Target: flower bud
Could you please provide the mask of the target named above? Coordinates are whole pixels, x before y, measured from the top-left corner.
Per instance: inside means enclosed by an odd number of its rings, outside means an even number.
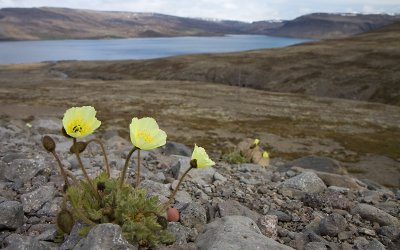
[[[104,182],[98,182],[97,185],[97,189],[102,192],[105,190],[106,186]]]
[[[69,135],[68,135],[64,127],[62,127],[61,131],[63,136],[64,136],[68,138],[73,138]]]
[[[78,142],[77,142],[71,146],[70,151],[70,153],[73,153],[71,154],[75,153],[75,146],[77,149],[79,154],[80,153],[84,152],[85,148],[86,150],[87,143],[85,142],[80,141]]]
[[[54,152],[54,151],[56,147],[56,145],[53,139],[49,136],[44,136],[42,140],[42,143],[45,149],[49,152]]]
[[[190,162],[191,169],[192,168],[197,168],[197,159],[192,159]]]
[[[70,233],[75,222],[73,216],[69,210],[63,209],[58,214],[56,218],[56,224],[59,229],[64,233],[68,234]]]

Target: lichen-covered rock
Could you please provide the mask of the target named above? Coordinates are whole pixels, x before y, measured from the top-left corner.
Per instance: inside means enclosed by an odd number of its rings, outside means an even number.
[[[7,245],[7,247],[3,249],[6,250],[28,250],[26,249],[33,250],[50,250],[51,248],[40,242],[32,236],[24,236],[17,234],[12,234],[6,238],[3,244]]]
[[[200,232],[202,232],[204,227],[207,222],[207,220],[206,211],[204,207],[196,203],[189,203],[183,207],[180,214],[180,220],[182,224],[183,225],[190,228],[195,228]]]
[[[107,223],[105,224],[101,224],[96,226],[89,232],[88,236],[80,241],[74,248],[74,250],[93,250],[106,249],[131,250],[138,249],[137,247],[130,244],[123,238],[121,228],[115,224]]]
[[[207,225],[204,233],[199,235],[195,243],[198,246],[199,250],[228,250],[251,249],[263,249],[286,250],[292,249],[292,248],[279,243],[270,238],[267,237],[262,234],[254,221],[249,218],[241,216],[227,216],[222,218],[218,219]]]
[[[327,188],[323,181],[313,172],[305,172],[286,180],[278,186],[280,187],[287,188],[293,188],[308,193],[318,193],[323,191]]]
[[[21,203],[17,201],[5,201],[1,203],[0,204],[0,230],[6,229],[15,230],[24,224],[24,216],[23,207]]]
[[[43,186],[39,188],[32,192],[21,195],[21,199],[23,206],[23,211],[27,213],[34,212],[40,209],[44,203],[45,203],[52,200],[54,196],[56,191],[54,187],[55,186]]]
[[[260,217],[260,214],[252,210],[241,204],[237,201],[233,200],[226,200],[228,201],[224,201],[217,204],[217,208],[219,212],[221,217],[237,215],[248,217],[252,219],[253,221],[257,221]]]
[[[346,220],[341,215],[334,213],[321,220],[321,222],[319,226],[319,230],[320,234],[324,236],[327,235],[332,237],[337,236],[339,232],[343,231],[346,227]]]

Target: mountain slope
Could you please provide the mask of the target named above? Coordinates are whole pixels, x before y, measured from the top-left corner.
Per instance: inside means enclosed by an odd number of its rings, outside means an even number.
[[[370,101],[396,105],[400,105],[400,22],[379,30],[346,38],[309,43],[284,48],[252,51],[237,53],[193,55],[150,60],[110,62],[63,62],[51,68],[65,73],[73,78],[87,78],[108,80],[121,79],[183,80],[209,82],[221,84],[233,85],[278,92],[299,93],[309,95]]]
[[[100,11],[60,8],[8,8],[0,9],[0,40],[32,40],[55,39],[86,39],[113,38],[175,36],[195,36],[233,34],[256,34],[313,38],[331,38],[364,32],[381,27],[399,20],[400,16],[378,15],[365,15],[345,16],[341,14],[314,14],[306,15],[290,21],[262,21],[250,23],[235,21],[213,21],[191,18],[187,18],[151,13],[143,13]]]
[[[321,39],[345,37],[346,36],[357,34],[374,30],[393,23],[400,20],[399,14],[394,16],[381,14],[342,14],[320,13],[312,13],[314,14],[305,15],[297,18],[291,21],[286,22],[279,28],[268,33],[271,35],[280,36],[314,38]]]

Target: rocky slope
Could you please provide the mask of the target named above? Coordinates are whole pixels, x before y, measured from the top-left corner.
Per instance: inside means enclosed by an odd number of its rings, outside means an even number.
[[[109,62],[63,62],[51,68],[67,74],[70,78],[80,78],[110,80],[123,79],[180,80],[208,82],[266,90],[268,91],[298,93],[308,95],[369,101],[395,105],[400,105],[400,63],[400,44],[400,22],[375,31],[347,38],[309,43],[277,49],[259,50],[239,53],[191,55],[152,60]]]
[[[400,190],[386,188],[370,180],[359,180],[341,174],[341,167],[329,158],[306,157],[292,162],[273,159],[270,167],[265,169],[253,164],[231,165],[220,161],[212,168],[192,171],[176,197],[174,205],[180,212],[180,221],[168,223],[168,230],[176,236],[177,240],[172,246],[160,246],[155,249],[254,249],[258,247],[266,249],[400,249]],[[59,175],[55,160],[41,148],[40,142],[43,135],[51,135],[57,142],[57,152],[62,156],[63,164],[80,179],[82,174],[74,157],[67,152],[71,142],[59,134],[61,119],[38,117],[30,121],[31,127],[26,126],[26,121],[3,116],[0,125],[2,146],[0,152],[0,245],[6,249],[52,249],[138,249],[137,243],[124,241],[119,227],[112,224],[103,224],[92,229],[85,239],[77,233],[81,225],[77,223],[72,232],[62,242],[56,243],[54,219],[62,201],[63,178]],[[141,186],[164,201],[176,183],[176,179],[188,166],[191,149],[177,143],[170,142],[165,149],[142,153],[143,173]],[[101,135],[106,144],[113,175],[118,176],[127,152],[132,147],[128,140],[117,135],[114,130],[109,130]],[[95,175],[104,167],[99,148],[92,146],[83,155],[83,161],[88,167],[89,175]],[[132,160],[129,180],[134,181],[134,164]]]
[[[177,36],[204,36],[230,34],[257,34],[314,38],[328,38],[339,37],[369,31],[392,23],[399,20],[399,16],[379,15],[359,15],[345,16],[341,14],[316,14],[306,15],[290,21],[261,21],[250,23],[235,21],[213,21],[151,13],[113,12],[45,7],[41,8],[8,8],[0,9],[0,40],[30,40],[53,39],[88,39],[142,37]]]
[[[314,14],[305,15],[284,23],[281,27],[270,32],[269,34],[277,36],[296,37],[300,37],[322,39],[337,38],[362,33],[380,28],[400,20],[400,15],[390,16],[391,15],[371,14],[367,15],[361,14],[342,14],[320,13],[312,13]]]

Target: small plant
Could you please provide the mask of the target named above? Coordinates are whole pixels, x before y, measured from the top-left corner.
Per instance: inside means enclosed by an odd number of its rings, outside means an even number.
[[[204,149],[195,145],[189,169],[181,176],[177,187],[171,195],[166,203],[161,204],[157,196],[148,196],[145,190],[140,188],[140,150],[150,150],[165,145],[167,134],[159,128],[155,120],[148,117],[139,119],[134,117],[130,125],[130,136],[133,147],[129,153],[124,165],[123,170],[119,178],[111,178],[109,166],[104,146],[100,140],[94,139],[87,141],[77,141],[94,132],[102,123],[95,118],[96,112],[94,108],[89,106],[73,107],[65,112],[63,120],[63,134],[73,140],[70,152],[75,154],[84,177],[84,180],[77,180],[75,176],[64,168],[55,150],[57,145],[52,138],[48,136],[43,137],[43,147],[54,156],[59,166],[60,172],[64,179],[65,185],[64,202],[56,220],[57,226],[62,233],[70,233],[76,219],[88,226],[83,231],[88,232],[94,225],[102,223],[114,223],[120,225],[126,239],[144,246],[154,246],[160,243],[170,243],[174,241],[174,237],[167,230],[166,210],[171,204],[180,185],[187,174],[191,169],[208,167],[215,164],[208,156]],[[81,153],[85,151],[88,144],[93,142],[99,143],[104,156],[105,170],[94,179],[90,178],[80,157]],[[137,151],[137,166],[135,187],[125,183],[130,159],[135,151]]]
[[[223,155],[223,160],[228,163],[231,164],[237,164],[248,163],[248,161],[238,152],[234,151]]]

